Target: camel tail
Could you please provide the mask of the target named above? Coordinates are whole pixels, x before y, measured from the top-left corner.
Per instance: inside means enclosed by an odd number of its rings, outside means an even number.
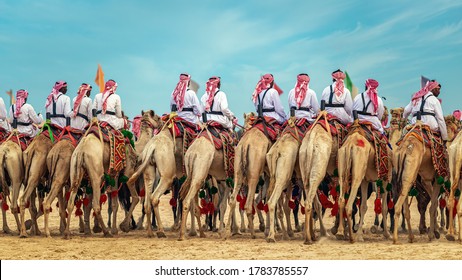
[[[280,155],[276,150],[274,150],[275,152],[268,153],[267,156],[267,162],[270,174],[270,179],[267,191],[267,197],[270,198],[274,189],[276,177],[277,163],[278,160]]]
[[[72,170],[76,171],[74,172],[76,173],[72,176],[74,180],[72,180],[73,184],[77,187],[80,186],[82,178],[83,178],[84,174],[80,174],[85,170],[83,169],[84,163],[84,156],[82,153],[78,152],[77,153],[75,159],[75,164],[73,165],[71,159],[71,176],[72,174]],[[72,185],[71,188],[73,187]]]
[[[248,167],[249,157],[249,146],[244,144],[241,150],[242,151],[241,158],[242,163],[241,165],[241,169],[242,175],[245,179],[247,176]]]
[[[6,157],[4,150],[0,150],[0,181],[3,187],[4,188],[8,188],[8,186],[6,181],[5,166],[4,168],[5,159],[5,155]]]
[[[349,179],[351,175],[351,169],[353,158],[352,159],[353,154],[352,151],[353,147],[352,147],[348,149],[345,149],[345,155],[344,162],[345,166],[343,177],[343,192],[346,193],[349,189],[350,188],[349,183],[350,180]]]
[[[135,172],[130,178],[128,182],[128,184],[133,184],[144,171],[150,162],[150,161],[155,150],[155,145],[149,145],[147,146],[146,146],[141,155],[141,165],[139,165]]]
[[[57,166],[59,162],[59,158],[58,154],[53,154],[50,168],[49,173],[49,177],[50,186],[53,179],[54,175],[57,168]]]
[[[34,158],[35,151],[34,147],[33,147],[29,149],[32,145],[30,145],[23,154],[24,156],[24,172],[25,170],[24,177],[24,183],[27,184],[29,173],[32,161],[33,156]]]
[[[404,164],[406,160],[406,153],[404,153],[404,156],[401,154],[398,155],[398,161],[396,170],[397,174],[397,179],[395,188],[394,193],[394,200],[396,201],[400,194],[402,189],[402,182],[404,170]]]

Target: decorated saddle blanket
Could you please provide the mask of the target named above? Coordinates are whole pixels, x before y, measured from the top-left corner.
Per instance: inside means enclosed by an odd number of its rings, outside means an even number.
[[[15,134],[11,135],[11,133],[9,133],[7,139],[4,141],[11,141],[19,145],[20,146],[22,151],[25,151],[30,143],[32,142],[33,138],[28,136],[29,135],[21,134]]]
[[[63,128],[54,124],[49,123],[45,123],[42,128],[40,134],[45,136],[48,138],[54,143],[56,142],[63,129]]]
[[[127,139],[121,131],[115,129],[110,125],[106,122],[100,122],[100,129],[98,129],[98,125],[94,124],[88,128],[88,133],[94,134],[99,139],[99,131],[100,131],[103,139],[103,141],[109,143],[110,147],[110,162],[109,169],[107,173],[113,176],[117,175],[121,170],[125,168],[126,164],[126,155],[125,144],[131,144],[130,139]]]
[[[296,119],[294,120],[290,119],[283,125],[284,129],[281,134],[281,136],[286,135],[284,134],[289,134],[294,138],[300,143],[301,143],[304,137],[310,126],[310,123],[304,118],[299,118],[301,119]]]
[[[389,163],[390,160],[388,152],[388,141],[387,137],[377,130],[373,129],[371,122],[362,121],[357,124],[353,123],[355,124],[348,126],[348,134],[346,138],[350,135],[354,133],[359,133],[367,139],[367,141],[374,145],[375,151],[375,166],[378,174],[378,178],[384,181],[388,181]]]
[[[424,144],[428,148],[430,148],[432,160],[432,162],[438,176],[445,178],[449,175],[449,170],[447,158],[448,158],[447,151],[444,146],[444,143],[439,133],[432,131],[428,125],[422,125],[420,129],[420,126],[406,127],[409,128],[408,132],[404,135],[398,140],[397,145],[399,146],[406,137],[413,136]]]
[[[309,128],[310,130],[315,125],[319,124],[323,127],[325,131],[328,131],[327,126],[329,126],[329,129],[332,137],[337,137],[338,143],[338,148],[342,145],[345,138],[348,133],[346,126],[341,123],[338,119],[330,115],[328,115],[327,119],[327,123],[325,118],[320,118],[317,122],[312,124]]]
[[[200,130],[199,126],[193,123],[187,121],[178,116],[166,114],[162,116],[162,120],[165,124],[163,128],[168,128],[171,134],[175,138],[182,138],[183,142],[182,148],[184,155],[194,139],[197,135],[198,131]]]
[[[266,117],[266,116],[262,118],[258,117],[250,117],[248,125],[251,127],[246,130],[246,133],[252,129],[257,129],[264,133],[270,141],[275,142],[277,139],[280,132],[283,128],[274,118],[268,117]]]
[[[212,121],[207,122],[206,130],[201,131],[196,138],[204,137],[210,141],[214,145],[216,150],[223,149],[225,171],[228,177],[234,177],[234,148],[235,140],[232,134],[218,122]]]
[[[57,141],[65,140],[69,140],[72,143],[75,148],[83,135],[83,133],[82,131],[68,126],[68,127],[63,128],[63,129],[59,135],[58,134]]]

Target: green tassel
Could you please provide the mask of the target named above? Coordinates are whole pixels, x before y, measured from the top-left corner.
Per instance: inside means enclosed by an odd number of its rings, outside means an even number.
[[[386,189],[389,193],[390,192],[392,191],[392,184],[390,183],[388,183]]]
[[[438,176],[437,179],[437,183],[440,185],[444,184],[444,178],[442,176]]]
[[[444,182],[444,187],[448,190],[450,190],[451,184],[451,183],[449,180]]]
[[[182,176],[179,180],[180,185],[182,185],[186,179],[187,178],[184,174],[184,176]]]
[[[333,174],[334,177],[338,177],[339,173],[338,174],[338,169],[334,169]]]
[[[462,192],[458,189],[456,189],[455,194],[456,197],[459,197],[461,193]]]
[[[235,187],[234,186],[233,178],[232,177],[228,177],[226,180],[227,186],[231,188]]]
[[[260,175],[258,185],[261,186],[263,186],[265,182],[264,181],[263,177],[261,176]]]
[[[384,193],[384,189],[381,185],[380,187],[380,193],[383,194]]]
[[[124,136],[124,137],[129,139],[130,143],[130,144],[133,148],[135,147],[133,139],[133,133],[127,130],[123,130],[125,129],[121,130],[121,132]]]
[[[93,192],[92,188],[90,186],[86,186],[85,188],[85,192],[86,194],[91,195]]]
[[[207,180],[204,184],[204,185],[206,188],[210,188],[210,185],[208,181]]]
[[[119,177],[119,183],[124,183],[128,182],[129,178],[127,176],[123,175],[124,176]]]
[[[349,198],[349,193],[345,193],[344,198],[347,199]]]
[[[205,191],[203,190],[202,189],[199,193],[199,198],[203,199],[204,197],[205,199]]]
[[[439,194],[441,194],[445,193],[445,188],[442,186],[441,185]]]
[[[377,179],[379,180],[376,180],[376,185],[380,187],[384,186],[383,185],[383,181],[381,179]]]
[[[213,195],[217,193],[218,191],[218,189],[214,186],[213,185],[210,189],[211,196],[212,195]]]
[[[337,184],[336,189],[337,193],[340,193],[340,186],[338,185]]]
[[[409,192],[409,196],[414,196],[414,197],[418,195],[419,192],[418,191],[416,188],[412,188]]]

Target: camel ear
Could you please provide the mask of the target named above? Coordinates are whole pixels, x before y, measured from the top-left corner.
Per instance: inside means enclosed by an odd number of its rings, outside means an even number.
[[[149,112],[151,117],[154,117],[155,115],[155,114],[153,110],[150,110]]]
[[[142,110],[141,113],[142,117],[144,114],[144,110]]]
[[[246,119],[247,115],[248,114],[244,113],[243,114],[244,121]]]

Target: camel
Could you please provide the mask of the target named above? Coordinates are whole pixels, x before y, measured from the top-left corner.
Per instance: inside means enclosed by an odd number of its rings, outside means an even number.
[[[308,131],[302,141],[299,151],[299,166],[304,189],[306,194],[305,203],[305,229],[304,227],[305,244],[312,244],[314,234],[311,220],[312,214],[312,207],[317,193],[318,187],[324,179],[327,174],[334,177],[334,170],[337,168],[336,163],[337,153],[339,145],[337,137],[332,137],[329,124],[324,128],[318,121],[324,118],[326,125],[328,122],[326,111],[321,111],[313,124],[312,128]],[[319,216],[320,221],[322,226],[322,217]]]
[[[358,119],[356,119],[350,130],[349,134],[344,142],[338,152],[338,159],[339,181],[340,188],[339,207],[340,222],[338,230],[336,234],[337,238],[344,239],[344,234],[343,211],[346,210],[346,215],[348,223],[349,235],[350,242],[363,241],[363,226],[365,214],[367,210],[367,193],[368,183],[375,182],[379,179],[375,163],[376,159],[376,152],[374,143],[369,142],[365,136],[363,136]],[[381,194],[382,198],[382,214],[384,231],[383,233],[385,238],[391,237],[387,225],[387,192],[385,187],[391,177],[392,169],[392,151],[387,147],[388,157],[388,173],[383,181],[384,190]],[[356,199],[359,187],[361,187],[360,221],[356,236],[353,235],[352,212],[353,205]],[[350,198],[345,205],[345,193]]]
[[[405,218],[408,225],[409,237],[410,244],[414,241],[414,236],[411,227],[409,206],[407,202],[407,198],[410,188],[414,183],[418,175],[420,175],[426,192],[430,195],[431,200],[430,213],[430,229],[428,233],[429,240],[435,239],[436,212],[438,204],[439,187],[434,179],[436,174],[436,171],[433,165],[431,153],[430,149],[426,147],[422,140],[417,137],[415,133],[407,133],[404,137],[400,145],[394,153],[393,164],[395,172],[398,176],[398,182],[401,186],[400,196],[395,204],[395,226],[399,220],[403,204],[406,207]],[[398,245],[398,227],[394,226],[393,243]],[[411,130],[418,128],[422,129],[423,124],[419,119]]]
[[[236,199],[242,185],[248,185],[248,190],[247,199],[245,205],[245,210],[247,214],[251,238],[256,239],[253,222],[253,210],[255,191],[261,175],[263,175],[266,165],[266,155],[272,145],[272,143],[265,134],[255,127],[248,129],[249,118],[254,117],[254,113],[244,115],[246,124],[248,130],[242,137],[235,149],[234,170],[234,187],[229,202],[230,210],[228,222],[226,229],[226,233],[225,238],[228,238],[231,233],[231,223],[236,205]],[[234,224],[238,223],[234,220]]]
[[[177,240],[181,241],[185,239],[185,234],[187,218],[187,214],[191,206],[195,204],[196,208],[195,215],[197,220],[200,237],[204,239],[205,235],[201,222],[201,214],[197,203],[199,190],[202,186],[207,178],[208,175],[212,176],[215,180],[224,182],[227,178],[224,162],[224,149],[217,150],[212,142],[212,138],[211,134],[207,129],[207,123],[203,129],[207,132],[208,136],[198,136],[187,150],[184,157],[186,174],[186,179],[180,190],[180,197],[183,201],[183,212],[181,222],[179,239]],[[224,213],[220,213],[220,220],[223,221]],[[222,188],[227,188],[221,183]],[[194,220],[190,223],[193,224]]]
[[[46,162],[47,156],[53,145],[53,143],[49,136],[42,133],[39,133],[29,145],[23,153],[24,165],[24,172],[25,170],[24,179],[25,189],[19,201],[21,226],[20,235],[21,239],[27,237],[25,222],[25,215],[26,201],[30,199],[30,205],[29,209],[32,222],[32,228],[31,233],[35,233],[37,235],[41,235],[37,222],[37,218],[42,214],[37,211],[37,207],[35,205],[35,191],[41,181],[45,178],[48,171]],[[46,122],[43,128],[46,131],[46,126],[50,126]],[[39,205],[42,205],[40,198],[39,200]]]
[[[173,111],[166,121],[159,133],[149,140],[139,158],[141,163],[136,170],[127,183],[131,184],[135,183],[139,176],[143,175],[144,185],[146,195],[150,195],[150,199],[146,199],[144,206],[147,220],[151,221],[151,205],[153,208],[158,227],[156,233],[158,238],[166,238],[165,230],[160,217],[159,207],[160,197],[164,194],[166,190],[170,188],[175,178],[181,178],[183,175],[183,138],[179,137],[174,137],[168,128],[173,125],[177,114]],[[155,182],[157,172],[159,175],[160,179],[152,194],[152,188]],[[152,227],[148,226],[147,231],[148,238],[153,236]],[[195,235],[195,229],[192,229],[190,235]]]
[[[18,212],[18,199],[24,174],[23,159],[23,153],[20,146],[16,143],[7,139],[0,145],[0,182],[2,186],[3,192],[2,214],[3,220],[3,231],[8,234],[12,233],[7,224],[6,213],[7,198],[9,195],[9,185],[12,189],[11,210],[17,223],[18,231],[20,231],[21,227]],[[15,128],[8,138],[17,137],[18,132]]]
[[[92,188],[93,199],[91,203],[98,223],[102,228],[104,236],[108,237],[118,233],[117,224],[118,199],[112,199],[113,220],[111,234],[102,219],[100,201],[104,172],[109,169],[110,153],[110,144],[102,140],[102,133],[100,129],[98,120],[94,117],[91,122],[90,127],[97,125],[99,132],[99,138],[93,134],[87,132],[76,147],[71,157],[70,176],[70,199],[67,208],[68,215],[66,225],[64,232],[64,239],[70,238],[70,225],[71,215],[74,205],[74,199],[78,189],[85,174],[87,174]],[[119,226],[124,232],[128,232],[130,222],[134,208],[139,201],[139,198],[133,183],[127,183],[132,200],[129,211],[126,213],[125,218]],[[129,143],[125,145],[126,161],[126,165],[124,169],[124,175],[128,177],[133,174],[136,164],[136,153]],[[114,179],[116,183],[111,189],[112,193],[117,192],[117,179],[120,174],[116,174]]]

